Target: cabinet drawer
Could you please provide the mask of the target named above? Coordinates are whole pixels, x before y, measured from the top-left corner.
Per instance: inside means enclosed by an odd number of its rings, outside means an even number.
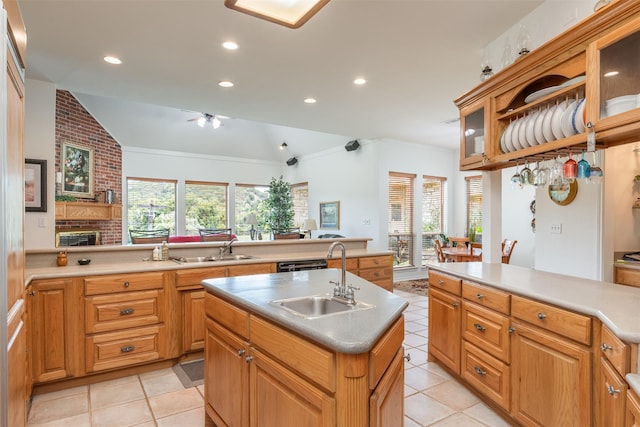
[[[474,304],[467,301],[463,301],[462,318],[462,324],[463,338],[506,363],[510,362],[510,344],[509,331],[510,321],[508,317]]]
[[[200,268],[175,271],[176,279],[176,286],[181,287],[198,285],[199,286],[203,280],[208,279],[226,277],[227,273],[227,267],[214,267],[210,268]]]
[[[462,294],[464,298],[475,303],[507,315],[510,313],[510,294],[504,292],[490,287],[466,281],[462,281]]]
[[[85,340],[86,362],[87,372],[92,372],[110,369],[152,361],[164,358],[165,348],[165,330],[162,324],[157,326],[138,328],[115,332],[87,336]]]
[[[391,255],[385,255],[383,256],[363,257],[359,258],[358,265],[359,269],[380,268],[393,268],[393,263]]]
[[[404,318],[402,315],[399,320],[388,330],[371,351],[369,355],[369,387],[373,390],[402,345],[404,338]]]
[[[276,273],[276,263],[259,263],[257,264],[252,264],[236,265],[228,267],[228,276],[230,277],[248,275],[257,274]]]
[[[630,348],[609,330],[605,325],[601,325],[601,338],[600,349],[602,353],[621,376],[625,376],[629,372],[630,362]]]
[[[437,272],[430,270],[429,273],[429,279],[428,277],[429,286],[438,289],[444,290],[455,295],[461,296],[461,279],[456,277],[447,275],[443,273]]]
[[[327,390],[331,392],[336,392],[336,362],[334,353],[315,345],[304,339],[298,337],[256,316],[250,316],[251,344],[270,355],[296,371],[301,375]]]
[[[91,333],[102,332],[160,323],[164,321],[164,290],[153,290],[151,291],[135,292],[87,297],[85,301],[85,333]]]
[[[371,282],[376,282],[378,281],[391,279],[393,275],[393,267],[388,268],[372,269],[364,269],[366,270],[360,269],[357,274],[362,278]]]
[[[506,364],[495,358],[471,344],[465,342],[462,349],[461,376],[480,392],[487,397],[508,411],[510,408],[510,367]]]
[[[513,295],[511,304],[512,316],[536,326],[556,333],[586,345],[590,345],[591,341],[591,318],[556,307]]]
[[[616,267],[618,268],[614,268],[615,274],[615,283],[633,286],[640,287],[640,270],[624,268]]]
[[[114,275],[94,277],[89,277],[84,279],[85,291],[85,295],[93,295],[109,293],[138,291],[163,288],[163,273],[150,273],[128,274]]]
[[[249,313],[209,293],[205,293],[205,310],[206,316],[214,320],[227,328],[237,335],[247,339],[249,336]]]
[[[346,270],[351,272],[356,273],[358,269],[358,258],[346,258]],[[341,269],[341,259],[327,259],[327,268],[336,268]]]

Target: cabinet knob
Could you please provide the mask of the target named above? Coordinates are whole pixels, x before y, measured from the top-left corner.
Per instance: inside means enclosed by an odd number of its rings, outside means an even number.
[[[609,394],[612,396],[613,396],[620,393],[620,391],[619,389],[615,389],[612,385],[608,385],[606,386],[607,390],[608,394]]]
[[[605,352],[608,350],[612,350],[613,348],[613,347],[606,344],[607,343],[602,343],[601,348],[602,351]]]
[[[32,291],[27,294],[30,296],[34,296],[36,295],[36,291]]]
[[[411,360],[411,356],[410,353],[408,353],[404,356],[404,360],[405,358],[408,362],[409,361]]]
[[[458,303],[452,303],[452,305],[455,309],[456,308],[458,307]]]
[[[477,299],[481,299],[485,296],[483,295],[479,293],[476,295]]]
[[[478,323],[474,323],[473,327],[474,326],[478,331],[484,332],[486,329],[486,328],[482,326],[482,325]]]
[[[517,330],[514,327],[510,326],[509,326],[508,331],[509,333],[513,333]]]
[[[135,309],[133,308],[125,308],[120,311],[120,315],[122,316],[126,315],[130,315],[134,313]]]
[[[475,373],[481,376],[486,376],[487,373],[482,368],[478,367],[474,367],[474,371],[477,372]]]
[[[543,320],[547,317],[546,316],[544,313],[540,312],[538,313],[537,314],[537,318],[541,320]]]
[[[127,281],[126,280],[123,284],[124,287],[127,288],[130,286],[129,282]]]
[[[240,356],[244,355],[246,351],[243,349],[238,349],[237,352],[238,356]]]
[[[245,359],[246,362],[249,363],[253,360],[253,357],[251,356],[246,356]]]
[[[135,350],[135,346],[129,345],[131,346],[125,346],[121,347],[121,353],[127,353],[131,352]]]
[[[439,279],[438,282],[439,285],[444,285],[445,282],[443,281],[445,280]]]

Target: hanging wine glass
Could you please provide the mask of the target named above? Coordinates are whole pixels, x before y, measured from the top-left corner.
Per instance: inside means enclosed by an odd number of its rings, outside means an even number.
[[[581,154],[581,160],[577,163],[578,169],[577,178],[580,179],[587,179],[591,176],[590,175],[591,168],[589,164],[584,158],[584,149]]]
[[[598,184],[602,182],[603,178],[603,172],[601,168],[596,165],[595,160],[595,152],[593,152],[593,161],[590,167],[590,170],[589,183]]]
[[[564,177],[563,170],[563,165],[560,159],[559,154],[554,161],[550,171],[548,183],[551,185],[560,185],[566,182]]]
[[[519,171],[518,172],[519,167],[518,163],[516,167],[516,171],[514,174],[511,178],[511,185],[512,189],[522,189],[523,187],[523,182],[522,177]]]
[[[533,173],[531,169],[530,170],[529,165],[528,161],[527,161],[524,168],[520,173],[522,180],[523,185],[532,185],[533,183]]]
[[[576,179],[578,171],[578,166],[576,161],[572,157],[570,149],[569,152],[569,159],[564,163],[563,168],[563,174],[566,181],[572,182]]]
[[[540,165],[538,160],[536,167],[533,171],[533,185],[537,187],[541,187],[547,185],[548,180],[549,170],[543,163],[542,168]]]

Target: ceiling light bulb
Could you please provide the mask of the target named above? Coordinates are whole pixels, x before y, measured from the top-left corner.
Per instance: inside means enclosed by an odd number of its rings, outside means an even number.
[[[239,46],[238,45],[238,44],[232,41],[225,41],[222,45],[225,49],[230,50],[237,50]]]
[[[357,78],[354,80],[354,84],[357,85],[363,85],[367,83],[366,79],[362,78]]]
[[[221,81],[217,84],[222,87],[229,88],[234,86],[234,83],[230,81]]]
[[[317,102],[318,101],[314,98],[307,98],[303,101],[308,104],[313,104]]]
[[[288,146],[286,142],[284,142],[280,145],[279,149],[280,147],[280,150],[283,150]]]
[[[205,127],[204,126],[206,122],[206,121],[205,117],[201,117],[197,120],[197,124],[201,127]]]
[[[116,65],[120,65],[122,62],[119,58],[112,56],[106,56],[103,58],[105,62]]]
[[[214,129],[218,129],[221,125],[222,124],[220,120],[216,117],[214,116],[213,120],[212,121],[212,125]]]

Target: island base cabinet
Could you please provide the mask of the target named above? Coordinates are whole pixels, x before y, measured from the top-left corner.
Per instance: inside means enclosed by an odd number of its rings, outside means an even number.
[[[245,427],[249,426],[248,387],[249,366],[246,357],[248,355],[248,343],[207,317],[206,322],[205,367],[205,391],[206,411],[218,427],[236,426]]]
[[[605,358],[600,358],[600,370],[599,381],[597,385],[601,402],[600,410],[597,416],[597,426],[606,427],[623,427],[625,419],[625,407],[627,391],[627,384],[611,366]]]
[[[396,355],[374,391],[370,398],[370,427],[394,427],[402,425],[404,414],[404,350],[402,347],[396,354]]]
[[[592,425],[591,374],[591,354],[589,349],[523,324],[513,322],[511,375],[512,373],[512,416],[525,426],[574,426],[579,427]]]
[[[626,406],[625,427],[640,427],[640,398],[632,391],[628,391],[626,398]]]
[[[461,340],[461,321],[460,298],[432,289],[429,290],[429,322],[428,329],[429,345],[428,349],[430,358],[433,356],[443,364],[457,374],[460,374]]]
[[[259,427],[303,426],[308,427],[326,427],[335,425],[336,409],[335,399],[308,383],[278,363],[274,361],[256,349],[252,349],[251,353],[249,391],[250,389],[250,427]]]

